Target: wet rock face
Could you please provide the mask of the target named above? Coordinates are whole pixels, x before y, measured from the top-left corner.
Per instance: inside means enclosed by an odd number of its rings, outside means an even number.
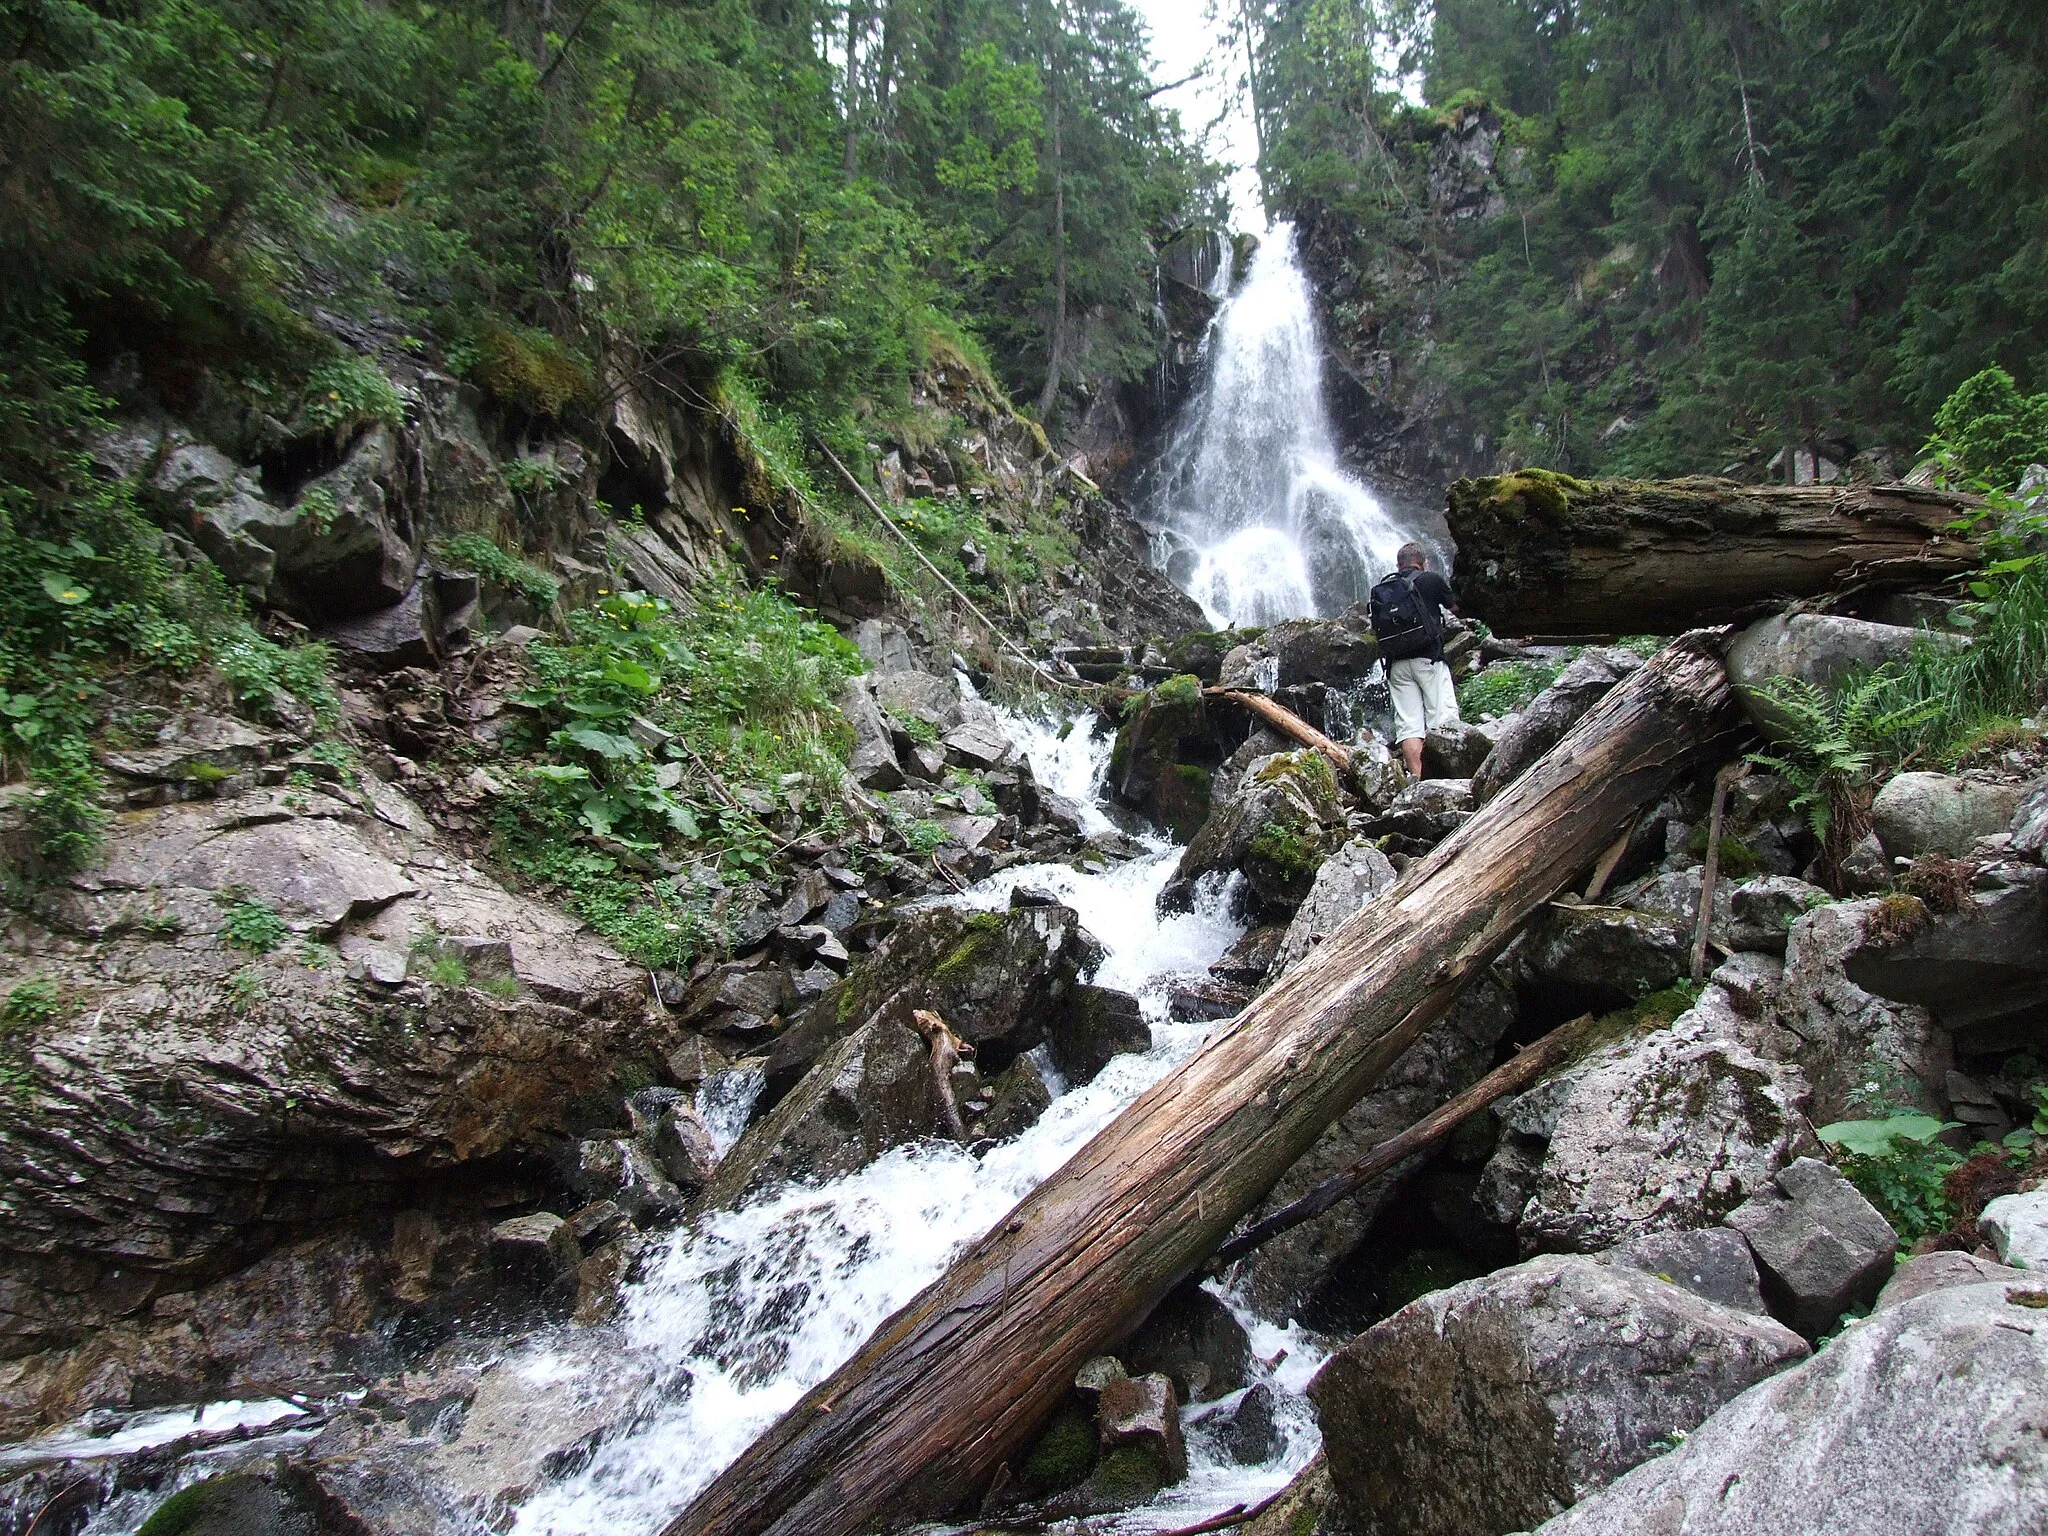
[[[1362,908],[1392,888],[1398,876],[1384,853],[1370,841],[1355,838],[1333,853],[1319,869],[1308,896],[1284,932],[1269,967],[1272,976],[1281,977],[1301,963],[1322,942]]]
[[[1569,1256],[1542,1258],[1423,1297],[1366,1332],[1333,1357],[1311,1385],[1337,1495],[1355,1527],[1395,1536],[1486,1536],[1529,1527],[1594,1492],[1696,1426],[1732,1397],[1808,1354],[1804,1340],[1768,1318],[1721,1306],[1640,1271]]]
[[[9,973],[59,977],[66,1008],[24,1043],[25,1084],[0,1099],[0,1152],[10,1217],[0,1247],[10,1301],[0,1316],[0,1354],[62,1348],[312,1230],[405,1207],[421,1181],[486,1182],[573,1129],[577,1105],[615,1093],[614,1065],[663,1049],[663,1026],[642,1021],[646,979],[562,914],[510,894],[439,842],[401,794],[376,784],[246,794],[128,814],[112,824],[102,862],[44,895],[37,923],[20,919]],[[415,940],[438,933],[476,937],[507,962],[496,978],[448,967],[412,975]]]
[[[1159,900],[1164,910],[1184,910],[1193,904],[1196,886],[1205,877],[1240,871],[1246,880],[1247,902],[1259,916],[1275,918],[1291,915],[1309,893],[1322,862],[1343,833],[1334,772],[1322,754],[1304,750],[1261,759],[1248,767],[1230,798],[1218,806],[1185,852]]]
[[[1185,1284],[1170,1295],[1125,1345],[1120,1355],[1137,1374],[1162,1373],[1171,1379],[1183,1403],[1209,1402],[1225,1396],[1244,1385],[1251,1358],[1250,1339],[1229,1309],[1206,1290]]]
[[[845,978],[792,1016],[790,1028],[769,1047],[771,1092],[786,1087],[836,1041],[864,1025],[888,1002],[933,1011],[979,1052],[982,1069],[993,1075],[1019,1054],[1041,1043],[1068,1005],[1080,977],[1100,962],[1101,950],[1070,908],[1037,905],[996,913],[966,913],[950,907],[914,911]]]
[[[1652,1460],[1541,1528],[1542,1536],[1639,1536],[1646,1531],[1712,1532],[1717,1536],[1781,1536],[1790,1531],[1842,1536],[1878,1529],[1920,1536],[1967,1531],[1988,1536],[2028,1536],[2039,1529],[2041,1488],[2048,1483],[2048,1447],[2037,1427],[2048,1418],[2048,1336],[2034,1292],[2004,1282],[1947,1287],[1888,1308],[1843,1334],[1808,1361],[1742,1394],[1698,1426],[1676,1450]]]
[[[1196,764],[1180,762],[1182,743],[1205,732],[1207,716],[1199,679],[1183,674],[1163,682],[1145,694],[1119,730],[1113,747],[1110,771],[1110,791],[1120,803],[1169,828],[1182,838],[1194,837],[1209,813],[1210,771]]]
[[[1055,1066],[1070,1085],[1078,1086],[1092,1080],[1115,1055],[1148,1050],[1152,1035],[1136,997],[1116,990],[1081,984],[1073,987],[1066,1007],[1057,1014],[1050,1025],[1047,1042]]]

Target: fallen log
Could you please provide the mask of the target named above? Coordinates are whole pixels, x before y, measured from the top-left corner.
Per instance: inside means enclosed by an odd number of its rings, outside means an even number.
[[[667,1527],[667,1536],[853,1536],[885,1520],[937,1515],[974,1503],[1056,1409],[1081,1363],[1118,1345],[1180,1280],[1191,1274],[1336,1117],[1360,1097],[1505,946],[1532,911],[1586,871],[1623,825],[1736,728],[1737,710],[1710,635],[1676,641],[1593,708],[1556,748],[1404,876],[1397,888],[1346,922],[1305,962],[1119,1116],[762,1436]]]
[[[1206,1271],[1214,1276],[1271,1239],[1326,1212],[1340,1200],[1451,1134],[1457,1127],[1499,1099],[1524,1090],[1556,1066],[1577,1055],[1593,1037],[1595,1015],[1587,1014],[1557,1027],[1413,1125],[1382,1142],[1301,1197],[1230,1238],[1210,1260]]]
[[[1227,700],[1243,707],[1287,737],[1328,757],[1340,773],[1349,771],[1352,758],[1351,750],[1341,745],[1266,695],[1243,690],[1211,686],[1203,690],[1205,696]]]
[[[1787,600],[1855,589],[1875,593],[1930,586],[1968,569],[1978,560],[1969,543],[1948,526],[1977,506],[1976,498],[1910,485],[1759,487],[1703,477],[1664,482],[1577,479],[1531,469],[1508,475],[1456,481],[1447,492],[1447,519],[1459,551],[1457,581],[1461,611],[1507,636],[1585,637],[1618,633],[1666,634],[1692,625],[1737,620]]]

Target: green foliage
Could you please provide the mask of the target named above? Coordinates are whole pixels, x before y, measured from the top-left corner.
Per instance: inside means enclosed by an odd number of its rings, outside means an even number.
[[[468,985],[470,977],[466,966],[459,956],[440,956],[430,961],[426,969],[426,979],[433,985],[448,988],[458,988]]]
[[[1778,751],[1753,753],[1749,760],[1783,776],[1794,788],[1793,808],[1804,811],[1817,838],[1827,845],[1841,827],[1853,825],[1856,837],[1862,834],[1860,793],[1880,774],[1880,766],[1908,730],[1925,723],[1938,707],[1931,701],[1915,701],[1894,707],[1897,670],[1886,666],[1857,677],[1838,690],[1825,690],[1801,678],[1771,678],[1756,690],[1780,716]]]
[[[308,375],[302,392],[299,420],[314,432],[342,435],[364,424],[379,423],[395,428],[403,423],[403,404],[396,390],[372,361],[351,355],[317,367]]]
[[[502,587],[520,594],[537,609],[544,613],[552,609],[559,595],[560,582],[504,550],[487,536],[477,533],[463,533],[441,541],[435,546],[439,556],[451,566],[469,570]]]
[[[1451,391],[1441,441],[1476,444],[1476,459],[1641,475],[1714,472],[1732,459],[1786,478],[1795,452],[1837,459],[1877,445],[1905,455],[1921,444],[1936,406],[1965,380],[2002,361],[2027,389],[2048,383],[2048,163],[2030,148],[2048,138],[2048,68],[2036,5],[2000,0],[1958,11],[1931,1],[1761,0],[1746,5],[1470,0],[1361,6],[1343,0],[1246,5],[1258,51],[1265,177],[1280,203],[1309,221],[1340,351],[1392,350],[1417,367],[1411,402]],[[1490,169],[1445,144],[1477,118],[1500,141]],[[1431,204],[1455,164],[1469,188],[1452,218]],[[1401,87],[1418,71],[1433,110],[1414,108]],[[1994,450],[1974,462],[2014,465],[2018,450]]]
[[[229,947],[257,954],[268,954],[280,948],[289,935],[289,928],[280,914],[266,903],[254,899],[237,901],[229,907],[219,932],[221,939]]]
[[[564,641],[537,641],[528,650],[535,683],[516,698],[534,722],[513,744],[528,760],[523,790],[498,818],[499,845],[513,866],[556,887],[593,924],[648,964],[681,965],[711,933],[703,887],[676,877],[642,886],[621,872],[667,859],[673,848],[713,878],[742,879],[769,873],[774,849],[802,830],[831,830],[842,818],[843,763],[852,735],[834,702],[843,682],[862,665],[850,643],[767,587],[749,590],[725,572],[703,580],[688,611],[678,613],[662,600],[618,593],[569,616]]]
[[[0,1007],[0,1026],[8,1030],[35,1028],[47,1023],[58,1015],[62,1007],[61,995],[55,983],[47,979],[37,978],[19,982],[10,989]]]
[[[1525,707],[1554,682],[1565,666],[1562,661],[1530,660],[1497,663],[1474,673],[1457,686],[1460,717],[1481,722],[1497,719]]]
[[[1948,1227],[1953,1215],[1944,1185],[1948,1173],[1963,1162],[1961,1155],[1930,1138],[1945,1127],[1925,1116],[1904,1116],[1877,1122],[1839,1122],[1819,1130],[1822,1140],[1839,1147],[1842,1172],[1890,1222],[1904,1247]],[[1895,1127],[1901,1120],[1913,1123],[1891,1133],[1850,1133],[1855,1126]],[[1868,1140],[1872,1151],[1856,1151],[1856,1145]]]
[[[2029,465],[2048,462],[2048,392],[2023,397],[2010,374],[1996,365],[1966,379],[1935,413],[1935,442],[1930,445],[1962,478],[1981,481],[1996,489],[2014,488]]]

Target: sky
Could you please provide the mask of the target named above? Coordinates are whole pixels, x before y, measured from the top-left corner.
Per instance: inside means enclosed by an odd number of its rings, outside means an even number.
[[[1214,122],[1205,147],[1211,157],[1236,168],[1227,182],[1233,203],[1232,226],[1237,230],[1264,233],[1268,223],[1258,195],[1255,170],[1256,140],[1248,105],[1230,89],[1242,78],[1241,60],[1220,61],[1216,56],[1225,42],[1218,25],[1207,18],[1204,0],[1127,0],[1149,25],[1155,77],[1160,83],[1179,80],[1206,68],[1203,78],[1160,95],[1159,103],[1177,109],[1186,128],[1197,135]]]

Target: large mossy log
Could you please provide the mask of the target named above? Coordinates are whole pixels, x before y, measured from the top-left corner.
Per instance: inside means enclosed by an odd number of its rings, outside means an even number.
[[[1949,526],[1976,506],[1971,498],[1911,485],[1762,487],[1703,477],[1664,482],[1578,480],[1537,469],[1502,476],[1459,480],[1447,492],[1447,518],[1457,548],[1460,608],[1505,636],[1657,634],[1744,618],[1766,605],[1853,588],[1879,592],[1928,586],[1969,568],[1973,551]]]
[[[1082,1362],[1117,1345],[1179,1281],[1195,1270],[1337,1116],[1351,1106],[1506,945],[1531,912],[1592,866],[1623,825],[1733,730],[1737,716],[1722,666],[1706,636],[1677,641],[1594,708],[1555,749],[1403,878],[1402,884],[1344,924],[1302,965],[1113,1121],[929,1288],[884,1323],[854,1357],[789,1411],[668,1527],[667,1536],[853,1536],[888,1521],[948,1513],[979,1499],[1058,1406]]]

